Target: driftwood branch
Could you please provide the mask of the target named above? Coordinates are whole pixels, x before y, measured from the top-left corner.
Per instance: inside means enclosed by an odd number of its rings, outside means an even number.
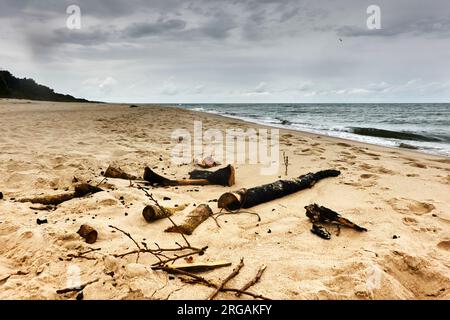
[[[205,285],[209,287],[215,288],[219,288],[219,286],[213,282],[205,278],[193,273],[186,271],[167,267],[163,267],[158,269],[166,272],[170,274],[186,276],[194,280],[194,281],[184,281],[190,283],[197,283]],[[271,299],[262,295],[253,293],[248,291],[239,289],[222,287],[219,292],[233,292],[237,294],[246,295],[258,299],[267,300],[271,300]]]
[[[80,198],[92,194],[103,191],[102,189],[91,185],[86,183],[82,183],[75,186],[74,192],[63,193],[56,195],[50,195],[32,198],[24,198],[19,200],[19,202],[28,202],[41,204],[46,205],[58,205],[64,202],[76,198]]]
[[[131,234],[123,230],[111,225],[108,226],[119,231],[125,235],[134,242],[138,250],[135,250],[120,254],[115,254],[112,256],[116,257],[121,258],[131,254],[137,254],[136,263],[139,259],[140,253],[147,253],[151,254],[157,258],[158,262],[155,263],[151,266],[164,266],[171,262],[174,262],[179,259],[195,255],[203,255],[206,250],[208,246],[202,248],[198,248],[192,247],[188,242],[186,246],[182,246],[177,243],[178,247],[176,248],[171,248],[165,249],[161,248],[156,243],[157,249],[149,249],[145,243],[143,243],[145,248],[142,248],[138,243],[131,235]],[[174,256],[169,257],[164,253],[172,252]],[[177,254],[174,252],[186,252],[182,254]]]
[[[240,262],[236,268],[232,271],[214,291],[208,298],[208,300],[213,300],[218,293],[223,289],[225,285],[239,273],[241,269],[244,265],[244,260],[245,259],[241,258]]]
[[[218,207],[230,211],[237,210],[241,208],[248,208],[283,197],[307,188],[311,188],[316,183],[320,180],[325,178],[338,176],[341,172],[337,170],[325,170],[314,173],[309,173],[300,177],[288,180],[282,180],[248,189],[243,189],[233,192],[229,192],[222,194],[218,201]]]

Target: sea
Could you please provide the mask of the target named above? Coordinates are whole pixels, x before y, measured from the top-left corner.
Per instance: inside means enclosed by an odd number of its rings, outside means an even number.
[[[427,153],[450,157],[450,103],[380,103],[348,104],[330,103],[322,104],[280,103],[278,104],[180,104],[178,107],[226,116],[227,117],[245,120],[254,123],[342,138],[384,146],[412,149]]]

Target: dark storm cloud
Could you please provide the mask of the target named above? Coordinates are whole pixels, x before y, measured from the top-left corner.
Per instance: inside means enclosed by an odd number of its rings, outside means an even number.
[[[121,36],[125,38],[138,38],[147,36],[158,35],[166,33],[170,33],[174,31],[178,31],[183,30],[186,26],[186,21],[179,19],[172,19],[166,20],[160,19],[156,22],[151,23],[147,22],[134,23],[130,25],[121,32]]]
[[[384,24],[383,28],[379,30],[369,30],[368,28],[353,26],[344,26],[336,28],[336,31],[339,36],[350,37],[364,37],[368,36],[385,37],[390,37],[405,34],[420,35],[442,37],[450,37],[450,17],[444,17],[442,18],[427,18],[419,20],[407,21],[400,23],[397,22],[392,24]]]

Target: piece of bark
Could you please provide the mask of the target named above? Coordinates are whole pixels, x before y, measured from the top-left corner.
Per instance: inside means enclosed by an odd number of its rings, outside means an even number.
[[[328,208],[318,205],[314,203],[307,206],[305,206],[306,212],[307,217],[314,223],[321,222],[331,222],[337,223],[341,225],[346,226],[360,232],[367,231],[367,229],[358,225],[343,217],[338,213]]]
[[[165,265],[165,268],[169,268],[186,271],[193,272],[202,272],[211,270],[223,267],[229,266],[232,264],[229,262],[224,261],[221,261],[217,262],[205,262],[197,263],[177,264],[173,264],[167,267]],[[159,267],[154,267],[155,270],[159,269]]]
[[[237,210],[241,208],[248,208],[283,197],[307,188],[311,188],[315,183],[322,179],[330,177],[337,177],[341,172],[337,170],[324,170],[314,173],[309,173],[293,179],[287,180],[282,180],[248,189],[241,189],[237,191],[222,194],[218,201],[218,207],[230,211]]]
[[[329,231],[325,228],[315,223],[313,223],[311,231],[314,235],[315,234],[324,239],[329,240],[331,239],[331,235]]]
[[[184,209],[189,205],[185,204],[174,208],[168,207],[161,207],[165,210],[163,211],[160,206],[152,205],[147,205],[143,210],[142,214],[144,218],[147,222],[152,222],[161,219],[166,218],[169,216],[173,215],[175,212],[184,210]]]
[[[136,180],[137,178],[136,176],[128,174],[121,169],[119,168],[113,167],[110,165],[107,169],[103,175],[106,177],[110,178],[114,178],[130,180]]]
[[[196,228],[203,222],[210,217],[213,213],[210,207],[205,204],[201,204],[188,214],[184,221],[181,225],[172,226],[165,230],[165,232],[172,232],[181,233],[187,235],[191,235]]]
[[[86,243],[91,244],[95,243],[97,239],[98,235],[98,232],[92,227],[86,224],[82,224],[77,232],[82,238],[84,238]]]
[[[203,173],[203,176],[200,178],[195,178],[180,180],[172,180],[164,177],[156,173],[148,167],[145,168],[144,173],[144,180],[145,180],[155,185],[168,186],[196,185],[217,185],[230,186],[234,185],[235,181],[235,171],[233,166],[229,165],[227,167],[219,169],[213,172]]]

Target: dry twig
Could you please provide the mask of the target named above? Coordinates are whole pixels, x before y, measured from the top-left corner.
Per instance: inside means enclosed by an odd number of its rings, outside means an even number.
[[[260,279],[267,266],[266,265],[262,265],[258,271],[255,277],[247,283],[239,290],[244,291],[245,291],[258,282]],[[238,292],[237,294],[236,292],[236,297],[238,297],[242,294]]]
[[[226,277],[223,281],[216,289],[208,298],[208,300],[213,300],[216,295],[221,291],[226,284],[238,274],[240,270],[244,265],[244,260],[242,257],[238,265],[227,278]]]
[[[130,233],[124,231],[114,226],[110,225],[109,226],[109,227],[117,230],[121,232],[125,235],[132,240],[137,247],[138,249],[136,253],[137,253],[136,262],[137,263],[139,259],[139,255],[141,251],[141,248],[134,238],[132,237]]]

